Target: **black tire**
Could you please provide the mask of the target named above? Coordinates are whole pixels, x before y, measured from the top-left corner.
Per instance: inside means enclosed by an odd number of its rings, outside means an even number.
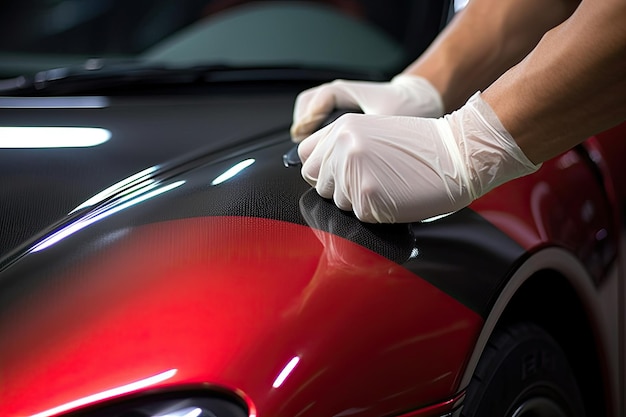
[[[572,370],[563,351],[553,338],[539,326],[529,323],[519,323],[494,332],[487,345],[468,388],[461,415],[463,417],[584,417],[585,413],[581,395]]]

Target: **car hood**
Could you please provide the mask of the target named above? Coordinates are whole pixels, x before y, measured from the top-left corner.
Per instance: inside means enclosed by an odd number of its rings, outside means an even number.
[[[289,121],[295,93],[252,92],[240,95],[231,88],[225,91],[215,90],[208,95],[135,98],[117,97],[0,97],[0,125],[3,129],[15,127],[24,128],[19,137],[9,140],[4,129],[0,154],[0,230],[0,257],[59,221],[63,221],[70,212],[98,193],[134,174],[150,168],[163,169],[179,162],[252,140],[256,137],[280,129],[284,131]],[[65,139],[73,128],[102,129],[111,135],[109,140],[97,146],[57,147],[58,143],[47,128],[68,128],[60,139]],[[21,147],[34,136],[44,142],[29,148]]]
[[[543,242],[532,223],[541,220],[541,211],[527,217],[526,206],[513,207],[514,201],[530,201],[538,183],[545,188],[560,165],[547,165],[532,178],[497,190],[470,207],[434,221],[411,224],[367,225],[318,196],[300,176],[299,167],[283,165],[283,155],[293,148],[287,131],[296,90],[273,94],[230,91],[205,97],[108,98],[99,108],[52,108],[48,103],[16,105],[2,113],[2,124],[14,126],[75,126],[104,128],[112,132],[110,141],[92,148],[2,149],[3,247],[13,249],[0,272],[0,361],[1,415],[51,415],[138,391],[196,389],[236,394],[256,416],[394,415],[440,401],[454,400],[464,387],[458,386],[483,322],[506,279],[529,247]],[[596,181],[583,162],[567,166],[591,182]],[[497,228],[478,212],[497,220]]]
[[[48,109],[12,110],[13,123],[39,126],[57,124],[103,127],[112,131],[110,141],[95,148],[7,150],[15,170],[6,173],[24,188],[23,201],[46,201],[35,213],[43,228],[29,224],[28,233],[0,274],[0,370],[2,374],[2,415],[48,415],[125,394],[124,387],[137,387],[137,381],[154,381],[147,389],[191,387],[235,392],[255,415],[390,415],[456,396],[464,367],[481,327],[487,296],[467,282],[475,275],[497,283],[524,250],[469,209],[438,221],[412,225],[367,225],[318,196],[300,176],[299,167],[284,167],[282,156],[294,147],[287,134],[293,95],[235,99],[121,101],[100,109]],[[283,371],[293,360],[299,363],[281,383]],[[488,253],[490,261],[480,261],[480,255]],[[119,186],[101,194],[113,182]]]

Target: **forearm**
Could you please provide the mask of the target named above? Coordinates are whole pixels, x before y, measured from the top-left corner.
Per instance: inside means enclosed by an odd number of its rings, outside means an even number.
[[[495,111],[504,126],[511,134],[530,160],[536,163],[544,161],[572,147],[592,135],[626,120],[626,12],[626,2],[622,0],[584,0],[573,15],[563,23],[546,34],[534,50],[521,62],[501,77],[483,93],[483,97]]]
[[[484,89],[532,50],[545,32],[562,22],[570,15],[579,3],[575,0],[472,0],[464,11],[458,14],[424,54],[403,72],[425,77],[440,92],[447,112],[460,107],[474,91]]]

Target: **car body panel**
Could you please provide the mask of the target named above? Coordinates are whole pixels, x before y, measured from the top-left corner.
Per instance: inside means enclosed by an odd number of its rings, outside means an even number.
[[[111,131],[111,140],[94,147],[0,149],[0,173],[2,180],[0,191],[0,226],[3,232],[0,236],[0,256],[4,255],[35,234],[65,216],[89,198],[113,184],[147,168],[175,163],[176,158],[192,159],[194,155],[204,155],[276,130],[283,130],[288,122],[296,92],[295,87],[281,92],[281,87],[268,83],[260,89],[244,88],[233,86],[225,90],[219,86],[209,87],[205,94],[202,87],[197,88],[196,95],[166,96],[145,98],[137,97],[6,97],[1,100],[0,126],[25,127],[95,127]]]
[[[313,193],[295,168],[284,168],[281,155],[292,147],[284,128],[281,134],[263,134],[230,141],[228,146],[191,153],[148,174],[145,180],[114,192],[102,201],[78,210],[27,241],[7,262],[0,276],[1,334],[13,336],[0,346],[3,391],[2,414],[15,415],[66,411],[131,384],[165,375],[175,369],[174,375],[148,387],[214,386],[232,390],[242,396],[257,415],[295,414],[324,415],[346,412],[345,404],[351,404],[352,414],[366,416],[404,412],[456,393],[462,369],[482,321],[478,314],[397,263],[411,256],[414,240],[407,225],[368,227]],[[301,355],[301,364],[288,382],[302,387],[300,396],[271,386],[289,359]],[[310,219],[352,226],[352,240],[309,225]],[[331,383],[353,388],[331,401],[316,401]],[[233,177],[215,181],[243,161],[255,162]],[[67,202],[66,209],[82,205],[60,189],[59,200]],[[135,145],[144,147],[147,137],[137,135]],[[399,318],[394,326],[388,325],[388,314]],[[329,216],[309,216],[329,209]],[[72,159],[77,151],[60,153]],[[362,373],[348,372],[358,366]]]
[[[388,416],[425,417],[458,416],[474,372],[493,331],[510,317],[536,321],[538,315],[560,317],[552,323],[572,330],[561,347],[589,367],[574,366],[579,379],[604,391],[608,417],[623,415],[626,372],[624,302],[626,183],[622,166],[626,152],[626,124],[603,133],[547,162],[535,173],[502,185],[458,212],[412,224],[376,225],[364,223],[322,198],[301,178],[299,165],[284,166],[283,155],[295,149],[288,136],[294,102],[301,90],[338,78],[386,80],[421,53],[451,17],[455,1],[358,2],[326,0],[316,3],[272,2],[108,2],[87,20],[56,7],[71,3],[84,12],[97,3],[41,2],[37,13],[13,1],[10,26],[22,27],[29,36],[7,41],[0,52],[13,58],[0,64],[3,74],[19,75],[24,67],[40,72],[0,81],[1,93],[20,97],[0,97],[0,128],[18,127],[23,136],[7,143],[5,129],[0,137],[0,416],[84,416],[126,404],[187,395],[232,400],[252,417]],[[50,142],[56,128],[65,128],[63,140],[73,131],[106,133],[108,140],[98,144],[63,147]],[[49,26],[21,24],[58,14],[76,26],[52,33]],[[67,62],[69,52],[101,57],[71,67],[51,69],[52,62]],[[537,315],[535,301],[555,278],[561,283]],[[577,336],[594,340],[589,356],[571,354],[578,349]],[[25,147],[25,132],[47,143]],[[96,34],[101,42],[99,51],[83,40]],[[574,295],[568,311],[562,312],[561,299]],[[324,36],[313,30],[323,21]]]
[[[576,292],[592,329],[597,351],[602,358],[603,387],[608,415],[622,415],[625,409],[624,400],[624,279],[626,246],[624,240],[624,216],[626,204],[626,182],[621,174],[626,143],[626,124],[622,124],[588,139],[579,147],[545,163],[540,172],[549,168],[548,175],[524,194],[519,179],[498,189],[500,203],[488,195],[471,205],[501,230],[528,249],[529,258],[518,267],[498,296],[483,329],[465,378],[469,378],[483,346],[507,305],[520,287],[537,272],[550,270],[562,275]],[[494,210],[504,201],[525,201],[524,205],[509,203],[504,211]],[[528,184],[532,184],[531,177],[521,179]],[[555,299],[555,310],[560,307]]]
[[[296,94],[320,80],[236,80],[163,88],[160,93],[124,94],[124,86],[110,96],[44,97],[1,97],[0,126],[39,127],[97,127],[111,132],[111,140],[91,148],[0,149],[0,269],[0,337],[0,374],[6,414],[39,412],[84,398],[176,369],[175,374],[150,388],[209,384],[239,393],[259,415],[374,415],[408,412],[434,404],[456,404],[476,359],[508,296],[507,287],[521,285],[527,276],[519,276],[545,248],[558,247],[580,262],[580,295],[599,329],[598,343],[605,349],[604,367],[613,387],[623,380],[624,288],[616,260],[623,259],[623,219],[626,188],[620,157],[625,154],[624,125],[603,133],[546,163],[534,174],[505,184],[455,214],[410,225],[367,225],[318,196],[301,178],[298,167],[283,167],[281,156],[293,148],[287,133]],[[270,387],[280,371],[296,355],[302,360],[287,382],[301,386],[295,393]],[[350,387],[344,395],[325,398],[326,386]],[[196,335],[219,333],[219,341]]]
[[[48,258],[35,263],[49,265],[50,273],[37,268],[41,288],[18,297],[12,292],[12,307],[4,313],[0,332],[13,337],[2,346],[4,386],[2,412],[7,415],[32,414],[175,369],[177,374],[150,388],[163,388],[173,384],[196,385],[207,384],[230,388],[252,399],[256,415],[334,415],[347,411],[344,404],[350,404],[354,415],[371,416],[402,412],[453,393],[482,320],[479,315],[397,264],[347,240],[300,225],[262,218],[213,216],[152,223],[105,238],[115,244],[103,244],[75,266],[56,270]],[[284,366],[297,356],[301,361],[282,386],[273,387]],[[27,256],[5,271],[5,279],[30,276],[21,267]],[[65,242],[61,242],[32,257],[57,257]],[[340,248],[343,257],[338,261],[319,239]],[[351,387],[328,399],[328,386]],[[19,324],[13,326],[10,317],[20,317]]]
[[[545,164],[537,174],[511,183],[473,203],[472,207],[434,221],[410,225],[367,225],[316,195],[300,177],[298,169],[282,166],[281,155],[292,147],[285,132],[260,136],[230,149],[199,154],[151,175],[152,182],[133,196],[115,195],[70,217],[29,246],[0,275],[2,315],[1,334],[13,336],[1,346],[5,414],[31,414],[54,408],[176,369],[175,374],[149,388],[184,386],[217,386],[240,394],[257,415],[334,415],[344,412],[364,416],[399,413],[457,396],[464,388],[459,384],[483,323],[511,273],[533,251],[555,240],[578,251],[596,285],[601,285],[616,253],[604,238],[591,248],[580,244],[604,227],[609,243],[616,233],[605,197],[592,192],[583,200],[578,192],[554,193],[558,203],[583,208],[591,198],[598,214],[591,219],[575,211],[563,218],[564,228],[541,229],[554,204],[523,207],[514,203],[536,201],[522,193],[534,193],[547,183],[559,189],[559,182],[574,174],[592,190],[600,179],[580,148],[562,156],[572,163],[564,167],[561,158]],[[296,356],[301,361],[281,388],[271,387],[285,365]],[[219,184],[214,180],[242,161],[255,161]],[[351,387],[340,395],[328,397],[328,386]],[[567,176],[554,174],[567,169]]]

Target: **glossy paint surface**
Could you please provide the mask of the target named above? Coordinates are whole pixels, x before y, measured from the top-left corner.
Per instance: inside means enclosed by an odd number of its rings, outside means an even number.
[[[517,264],[534,251],[550,244],[565,247],[580,257],[599,286],[617,253],[618,230],[613,207],[621,201],[620,187],[598,173],[590,148],[573,150],[545,164],[536,174],[508,183],[457,213],[435,221],[408,225],[365,225],[310,190],[296,168],[284,168],[280,157],[292,147],[287,132],[292,97],[288,92],[248,120],[249,110],[219,125],[208,110],[232,114],[245,100],[194,102],[120,103],[109,110],[111,138],[101,149],[106,158],[91,171],[78,150],[44,149],[1,154],[15,168],[29,158],[42,163],[4,178],[24,192],[4,201],[6,213],[16,213],[23,204],[40,213],[43,226],[26,223],[22,246],[0,274],[0,415],[49,415],[140,390],[186,387],[227,389],[245,400],[254,416],[385,415],[426,415],[444,410],[463,390],[458,381],[492,303]],[[175,104],[190,130],[176,131],[177,124],[159,123],[140,129],[155,107],[167,114]],[[115,182],[119,184],[139,171],[146,174],[135,182],[128,182],[92,205],[82,204]],[[38,206],[38,189],[44,184],[57,195],[53,207]],[[86,115],[71,111],[69,120],[76,125],[107,118],[78,119]],[[45,109],[38,125],[50,124],[58,114]],[[85,185],[78,194],[63,185],[70,179]],[[610,155],[607,139],[598,138],[597,148]],[[197,149],[207,131],[215,141]],[[31,112],[14,110],[24,124]],[[146,149],[149,159],[134,158]]]
[[[451,393],[481,321],[479,316],[400,266],[346,240],[299,225],[265,219],[242,217],[210,217],[185,219],[138,227],[133,233],[83,263],[47,278],[48,286],[28,295],[28,303],[19,303],[3,316],[1,334],[13,336],[0,349],[4,379],[2,415],[31,414],[174,369],[177,373],[152,388],[177,384],[213,384],[241,391],[253,400],[257,415],[334,415],[350,410],[354,415],[369,416],[397,413]],[[278,377],[294,357],[299,360],[289,374]]]
[[[38,135],[49,143],[35,148],[0,148],[0,240],[0,257],[5,255],[38,232],[59,220],[97,193],[124,179],[149,168],[164,169],[179,162],[247,142],[259,136],[287,128],[296,89],[287,90],[267,82],[266,87],[253,91],[234,86],[225,90],[218,87],[198,87],[196,95],[156,97],[2,97],[0,103],[0,127],[19,127],[23,129],[80,128],[92,128],[103,129],[110,133],[110,139],[101,145],[85,147],[57,147],[44,131]],[[24,132],[12,146],[20,146],[29,136]]]
[[[610,177],[602,178],[587,152],[582,148],[576,148],[544,163],[542,167],[537,173],[507,183],[473,203],[470,207],[529,251],[547,245],[553,245],[563,247],[573,252],[587,267],[596,280],[600,281],[617,255],[617,246],[620,231],[615,218],[616,204],[610,200],[605,190],[604,181],[612,182]]]

